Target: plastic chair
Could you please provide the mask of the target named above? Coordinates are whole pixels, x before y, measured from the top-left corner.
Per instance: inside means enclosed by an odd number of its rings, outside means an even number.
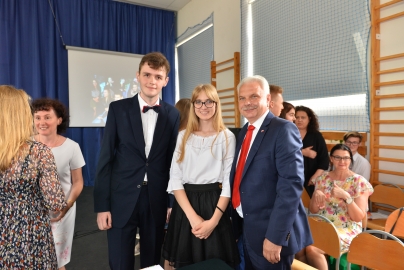
[[[386,232],[378,230],[369,230],[363,232],[355,237],[352,241],[350,245],[347,257],[348,263],[348,270],[351,270],[351,263],[357,264],[367,268],[378,269],[400,270],[403,269],[404,245],[398,238]],[[381,239],[371,234],[380,234],[385,237],[390,239]]]
[[[391,213],[388,217],[386,221],[385,227],[385,231],[399,238],[400,238],[404,239],[404,207],[397,209]]]
[[[399,187],[393,184],[384,183],[374,187],[374,193],[368,199],[373,203],[381,204],[390,206],[394,208],[399,208],[404,206],[404,194],[403,190]],[[374,230],[379,230],[384,231],[385,229],[386,219],[377,219],[371,220],[370,218],[367,222],[367,228]]]
[[[341,252],[341,248],[339,236],[337,231],[333,223],[327,218],[317,214],[310,214],[308,217],[310,228],[314,242],[313,245],[318,248],[322,250],[327,254],[335,258],[336,262],[335,266],[336,270],[339,270],[339,265],[341,256],[346,252]]]

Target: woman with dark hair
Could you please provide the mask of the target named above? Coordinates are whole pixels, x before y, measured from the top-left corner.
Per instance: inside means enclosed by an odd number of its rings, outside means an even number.
[[[0,223],[0,269],[57,269],[57,263],[54,242],[52,236],[49,211],[58,211],[66,207],[65,197],[59,182],[55,161],[50,149],[41,143],[32,141],[33,130],[32,121],[32,115],[28,95],[23,91],[7,85],[0,85]]]
[[[337,229],[341,244],[341,252],[348,251],[350,243],[355,236],[362,232],[362,220],[365,216],[368,202],[368,197],[373,193],[373,189],[370,183],[360,175],[356,174],[350,170],[353,164],[353,158],[351,150],[345,144],[337,144],[331,149],[330,156],[332,167],[331,171],[324,173],[315,179],[315,190],[311,199],[309,207],[310,212],[321,215],[329,219]],[[300,256],[296,258],[318,269],[328,269],[327,262],[323,251],[313,246],[307,246],[304,251],[299,253]]]
[[[311,197],[314,191],[314,179],[321,175],[324,171],[328,169],[329,164],[327,147],[324,139],[322,135],[319,131],[319,123],[316,115],[310,108],[303,106],[298,106],[295,108],[296,112],[296,119],[295,123],[298,128],[299,129],[303,144],[302,153],[304,157],[304,168],[305,180],[304,185],[310,197]]]
[[[283,102],[283,108],[279,117],[290,121],[293,122],[295,122],[296,118],[295,117],[295,108],[292,104],[287,102]]]
[[[32,104],[34,119],[34,123],[37,133],[34,137],[35,141],[43,143],[50,148],[55,158],[57,170],[59,175],[59,180],[62,186],[64,194],[67,199],[67,206],[59,212],[51,213],[52,230],[55,242],[58,265],[59,269],[65,269],[65,265],[70,262],[71,251],[73,238],[76,212],[76,207],[75,203],[83,188],[82,166],[86,165],[79,146],[76,142],[60,135],[65,132],[69,124],[69,120],[68,111],[62,103],[56,100],[44,98],[35,100]]]

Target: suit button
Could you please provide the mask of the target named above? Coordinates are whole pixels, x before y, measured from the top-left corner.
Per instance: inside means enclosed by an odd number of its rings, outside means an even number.
[[[148,163],[146,163],[146,166],[148,166]]]
[[[141,188],[141,185],[137,185],[137,188]]]

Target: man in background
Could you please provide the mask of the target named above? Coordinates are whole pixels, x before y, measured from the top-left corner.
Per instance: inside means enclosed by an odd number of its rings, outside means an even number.
[[[270,111],[276,116],[279,117],[283,108],[283,98],[282,94],[283,92],[283,88],[279,86],[275,85],[269,85],[270,89],[271,100],[269,104]]]
[[[370,181],[371,166],[368,160],[364,157],[358,153],[358,149],[361,143],[362,139],[362,135],[358,132],[354,131],[349,131],[351,132],[347,132],[344,136],[343,139],[345,143],[350,149],[353,155],[353,165],[351,171],[352,171],[362,176],[369,181]]]

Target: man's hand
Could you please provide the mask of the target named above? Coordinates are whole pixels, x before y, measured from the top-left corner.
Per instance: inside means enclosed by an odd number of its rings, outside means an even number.
[[[108,212],[101,212],[97,213],[97,220],[98,228],[101,230],[107,230],[111,228],[112,226],[112,219],[111,214],[108,210]]]
[[[280,254],[282,247],[274,244],[267,239],[265,238],[264,242],[263,243],[263,255],[271,264],[278,263],[280,260]]]

